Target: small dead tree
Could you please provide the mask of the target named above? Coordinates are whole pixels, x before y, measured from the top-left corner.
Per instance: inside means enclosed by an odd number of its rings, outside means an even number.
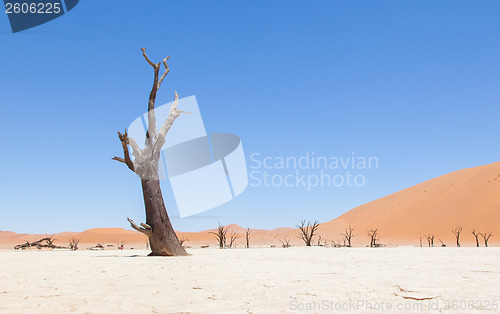
[[[344,246],[351,247],[352,247],[351,242],[352,238],[357,236],[354,233],[354,229],[350,224],[345,230],[345,232],[340,234],[344,237]]]
[[[214,234],[217,240],[220,249],[224,249],[226,246],[226,235],[228,231],[228,230],[227,226],[223,226],[219,224],[219,225],[216,231],[217,232],[211,232],[209,233]]]
[[[318,235],[317,244],[317,246],[326,246],[326,241],[325,239],[324,243],[322,243],[322,239],[321,235]]]
[[[182,246],[183,246],[185,242],[189,241],[189,239],[184,237],[181,237],[179,240],[179,241],[181,245]]]
[[[480,234],[483,238],[485,245],[485,247],[488,247],[488,242],[490,238],[493,234],[492,232],[486,232],[484,233],[480,233]]]
[[[233,231],[230,234],[229,240],[229,244],[228,248],[230,249],[233,248],[233,244],[235,248],[236,247],[234,242],[235,242],[236,239],[240,237]]]
[[[430,234],[426,235],[425,236],[428,242],[428,246],[430,247],[434,247],[434,240],[435,236],[434,235],[429,233]]]
[[[368,231],[368,234],[371,240],[370,243],[370,247],[376,247],[380,244],[377,244],[377,242],[379,239],[378,229],[373,229]]]
[[[312,223],[308,220],[307,225],[305,220],[302,220],[300,225],[295,226],[300,230],[300,233],[298,237],[305,242],[306,246],[311,246],[312,244],[312,240],[318,227],[319,227],[319,223],[317,220]]]
[[[283,239],[278,239],[281,243],[283,248],[289,248],[290,246],[289,241],[290,243],[290,237],[289,239],[286,235]]]
[[[251,232],[252,232],[250,228],[247,228],[245,234],[246,244],[246,248],[247,248],[251,247],[249,245],[249,240]]]
[[[153,83],[148,102],[148,127],[145,138],[145,148],[141,149],[135,140],[127,135],[127,129],[123,134],[118,131],[118,136],[122,146],[124,157],[116,157],[112,159],[121,162],[140,177],[146,214],[146,223],[137,224],[128,217],[128,221],[134,229],[145,234],[149,239],[151,251],[150,256],[184,256],[188,254],[181,245],[168,216],[161,191],[158,171],[162,147],[165,142],[165,137],[176,119],[184,112],[177,109],[179,95],[175,92],[175,97],[168,116],[157,133],[155,110],[155,105],[157,93],[164,79],[170,71],[167,63],[168,57],[164,58],[162,62],[154,63],[147,57],[145,48],[141,48],[144,59],[154,69]],[[165,68],[163,74],[159,76],[162,63]],[[129,146],[133,150],[130,155]],[[134,158],[132,161],[131,154]]]
[[[69,248],[74,251],[78,250],[78,245],[80,240],[76,238],[72,238],[68,241],[70,242]]]
[[[479,246],[479,241],[478,236],[479,238],[480,233],[476,232],[476,231],[474,228],[471,232],[475,238],[476,242],[476,246],[479,247],[480,245]]]
[[[439,240],[441,244],[441,247],[446,247],[446,245],[440,238]]]
[[[457,247],[460,247],[460,243],[459,241],[460,235],[462,231],[463,230],[461,226],[458,226],[452,231],[456,238],[456,243]]]

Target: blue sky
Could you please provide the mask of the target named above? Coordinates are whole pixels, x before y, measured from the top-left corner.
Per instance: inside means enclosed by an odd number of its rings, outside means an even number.
[[[47,233],[83,230],[96,227],[129,227],[125,217],[144,220],[144,212],[139,180],[124,165],[110,160],[122,150],[116,134],[146,110],[153,72],[141,56],[140,47],[147,47],[150,58],[157,61],[170,54],[170,72],[159,93],[158,105],[171,101],[175,89],[182,96],[196,95],[208,132],[233,132],[241,137],[246,156],[256,153],[266,156],[303,156],[309,151],[321,156],[377,156],[379,169],[356,171],[367,179],[364,187],[316,188],[309,191],[302,187],[249,187],[242,195],[230,202],[197,216],[179,220],[174,209],[169,209],[175,229],[185,231],[213,228],[220,222],[267,229],[295,225],[302,219],[328,221],[357,206],[451,171],[499,161],[500,71],[500,3],[496,1],[318,1],[313,3],[302,1],[203,2],[199,1],[102,1],[86,0],[62,17],[33,29],[12,35],[6,14],[0,14],[0,131],[2,135],[0,159],[0,230]]]

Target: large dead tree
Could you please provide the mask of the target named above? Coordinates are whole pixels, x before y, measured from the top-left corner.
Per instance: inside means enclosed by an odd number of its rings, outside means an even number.
[[[352,247],[351,242],[352,238],[357,236],[354,233],[354,229],[353,227],[349,225],[345,230],[345,232],[340,234],[344,237],[344,246],[351,247]]]
[[[479,241],[478,236],[479,238],[480,233],[479,233],[474,229],[470,232],[474,235],[476,242],[476,246],[479,247]]]
[[[169,72],[167,61],[169,57],[158,63],[153,63],[146,54],[145,48],[141,48],[143,56],[149,65],[153,67],[154,73],[153,85],[149,96],[148,107],[148,129],[146,133],[145,148],[141,149],[135,140],[127,135],[127,130],[122,134],[118,132],[125,158],[116,157],[112,158],[127,165],[130,170],[140,176],[146,213],[146,223],[136,224],[132,219],[128,218],[132,228],[145,234],[149,239],[151,251],[150,256],[181,256],[188,255],[180,243],[167,214],[161,190],[158,172],[161,150],[165,142],[165,137],[176,119],[184,112],[177,109],[178,101],[177,91],[168,116],[157,133],[156,127],[155,108],[156,95],[164,79]],[[159,75],[162,62],[165,68],[163,74]],[[132,149],[133,161],[128,147]]]
[[[317,220],[312,223],[309,220],[306,225],[305,220],[302,220],[300,225],[295,226],[300,230],[300,233],[298,237],[304,241],[307,247],[308,246],[312,246],[312,241],[316,231],[319,226],[319,222]]]
[[[480,234],[483,238],[485,245],[485,247],[488,247],[488,242],[490,238],[493,234],[492,232],[486,232],[484,233],[480,233]]]
[[[462,231],[463,230],[461,226],[458,226],[452,231],[456,238],[456,243],[457,247],[460,247],[460,241],[459,243],[460,234]]]

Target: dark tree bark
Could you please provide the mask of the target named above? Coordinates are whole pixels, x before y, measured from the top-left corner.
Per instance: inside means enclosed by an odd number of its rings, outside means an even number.
[[[155,108],[156,94],[161,85],[163,80],[169,72],[169,68],[167,64],[167,56],[161,63],[153,63],[146,55],[145,48],[141,48],[144,57],[148,64],[152,66],[154,70],[154,77],[153,86],[149,96],[148,107],[148,129],[146,133],[145,148],[141,150],[134,139],[129,137],[126,130],[123,135],[119,132],[117,133],[121,142],[124,154],[124,158],[118,157],[112,159],[126,164],[128,168],[137,174],[141,179],[146,215],[146,223],[141,223],[139,227],[129,217],[128,219],[132,227],[148,236],[151,250],[150,256],[181,256],[188,255],[182,246],[172,226],[166,210],[160,187],[158,171],[161,149],[165,142],[165,137],[175,120],[182,113],[187,113],[177,109],[178,99],[178,95],[176,92],[173,105],[171,106],[169,115],[157,133],[156,127]],[[163,64],[165,69],[160,78],[159,76],[162,62]],[[131,147],[134,160],[130,157],[129,147]]]
[[[249,248],[250,247],[249,242],[250,244],[249,240],[251,232],[251,229],[249,228],[248,227],[245,234],[246,244],[246,248]]]

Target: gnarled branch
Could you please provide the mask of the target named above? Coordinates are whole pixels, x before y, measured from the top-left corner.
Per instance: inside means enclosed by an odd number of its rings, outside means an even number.
[[[149,236],[152,234],[152,230],[150,226],[144,223],[140,223],[140,225],[143,227],[138,226],[133,220],[127,217],[127,219],[131,225],[132,228],[140,232],[145,234],[145,235]]]
[[[160,67],[161,63],[154,64],[147,56],[145,48],[141,48],[143,55],[146,60],[154,69],[154,80],[152,88],[149,96],[148,107],[148,130],[146,134],[146,145],[151,144],[151,140],[156,134],[156,122],[154,110],[157,92],[160,85],[158,79]]]
[[[162,62],[165,68],[165,70],[161,77],[160,78],[158,82],[157,89],[159,89],[164,79],[169,72],[169,67],[167,63],[167,61],[170,57],[171,56],[167,56]]]
[[[131,160],[129,151],[128,146],[130,143],[128,136],[126,128],[124,134],[121,134],[118,130],[118,135],[121,142],[124,153],[124,158],[117,157],[111,158],[114,160],[125,163],[128,167],[131,170],[135,172],[135,168],[132,160]],[[132,142],[136,145],[135,141]],[[134,151],[135,153],[135,149],[134,147]],[[138,145],[137,148],[138,150]]]
[[[153,156],[155,153],[159,153],[165,142],[165,137],[168,132],[176,119],[183,113],[191,114],[190,112],[182,111],[177,109],[179,96],[175,90],[174,101],[170,109],[169,115],[154,138]]]

